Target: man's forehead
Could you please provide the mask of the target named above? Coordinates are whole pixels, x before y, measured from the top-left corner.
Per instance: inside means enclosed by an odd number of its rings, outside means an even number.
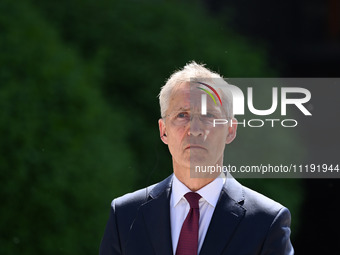
[[[195,90],[192,89],[187,85],[179,87],[175,90],[170,99],[170,104],[172,104],[172,107],[179,108],[185,108],[189,109],[194,105],[202,104],[201,103],[201,91],[197,89]]]
[[[188,110],[199,109],[201,106],[201,95],[206,93],[200,89],[199,90],[199,85],[198,83],[190,82],[192,83],[187,82],[186,83],[182,83],[177,86],[174,90],[171,96],[170,101],[169,109],[172,111],[177,111]],[[211,109],[212,110],[220,110],[208,96],[207,105],[207,107]]]

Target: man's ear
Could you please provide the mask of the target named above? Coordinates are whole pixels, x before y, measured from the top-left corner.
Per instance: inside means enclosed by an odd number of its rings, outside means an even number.
[[[166,129],[165,121],[161,118],[162,119],[159,119],[158,123],[159,125],[160,137],[163,142],[163,143],[168,144],[167,138]]]
[[[230,144],[235,138],[236,137],[237,125],[237,121],[234,117],[232,120],[231,118],[231,123],[228,127],[228,134],[226,140],[226,144]]]

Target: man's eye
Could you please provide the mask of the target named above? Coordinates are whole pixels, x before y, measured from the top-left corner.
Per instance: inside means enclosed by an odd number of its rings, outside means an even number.
[[[178,113],[176,117],[177,118],[188,118],[189,114],[184,112],[180,112],[182,113]]]
[[[216,118],[215,114],[211,113],[208,112],[206,115],[207,118]]]

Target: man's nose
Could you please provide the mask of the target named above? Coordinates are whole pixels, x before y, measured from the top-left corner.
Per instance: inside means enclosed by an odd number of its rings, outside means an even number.
[[[189,126],[188,135],[199,136],[199,135],[203,135],[203,124],[199,118],[199,117],[196,113],[191,119],[188,126]]]

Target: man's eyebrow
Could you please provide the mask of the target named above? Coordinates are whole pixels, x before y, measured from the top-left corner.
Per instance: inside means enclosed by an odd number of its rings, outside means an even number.
[[[181,107],[175,111],[190,111],[190,106],[189,108],[185,107]]]

